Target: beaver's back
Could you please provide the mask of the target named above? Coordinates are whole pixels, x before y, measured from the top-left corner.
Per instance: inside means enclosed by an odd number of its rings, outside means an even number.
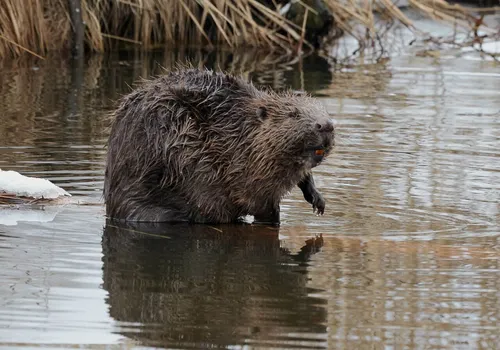
[[[229,199],[228,182],[234,181],[225,176],[230,166],[234,167],[232,177],[239,177],[236,164],[244,164],[257,120],[256,114],[247,112],[253,98],[260,93],[254,86],[234,77],[220,73],[190,69],[170,73],[146,83],[125,98],[116,112],[109,141],[104,194],[110,216],[122,216],[127,206],[139,206],[136,202],[151,203],[152,198],[157,197],[156,201],[161,204],[174,193],[187,201],[196,202],[202,212],[212,212],[227,213],[216,215],[231,216],[228,210],[240,213],[241,209],[225,203]],[[218,198],[214,198],[214,193],[218,193]],[[123,204],[132,201],[129,205]]]

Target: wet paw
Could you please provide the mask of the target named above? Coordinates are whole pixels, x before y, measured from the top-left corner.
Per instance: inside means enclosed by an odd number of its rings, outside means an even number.
[[[254,214],[254,219],[253,224],[275,225],[278,226],[280,225],[280,211],[279,204],[278,206],[274,206],[270,209],[265,210],[259,213]]]
[[[313,208],[313,212],[314,212],[318,215],[323,215],[324,213],[325,205],[325,201],[322,195],[318,193],[313,196],[312,204]]]

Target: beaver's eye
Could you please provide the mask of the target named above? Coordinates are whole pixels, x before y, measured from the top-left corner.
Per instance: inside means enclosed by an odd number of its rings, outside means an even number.
[[[262,120],[266,119],[267,115],[267,111],[265,107],[258,107],[256,111],[256,114],[258,118]]]
[[[306,92],[302,90],[294,90],[292,91],[293,95],[298,96],[305,96],[306,94]]]

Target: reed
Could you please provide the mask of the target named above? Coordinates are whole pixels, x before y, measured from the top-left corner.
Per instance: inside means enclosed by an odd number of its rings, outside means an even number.
[[[305,23],[292,23],[279,13],[281,6],[271,8],[264,5],[262,0],[81,0],[85,26],[85,43],[88,50],[103,51],[120,41],[147,49],[161,45],[179,43],[210,46],[221,44],[231,47],[246,46],[263,47],[291,52],[309,44],[304,39]],[[67,50],[71,40],[71,25],[67,0],[1,0],[0,5],[0,57],[18,56],[25,52],[42,56],[51,50]],[[376,37],[380,30],[375,24],[375,14],[379,13],[389,23],[398,21],[412,28],[412,23],[391,0],[323,0],[332,12],[337,27],[363,41],[367,36]],[[433,18],[462,26],[471,30],[477,25],[477,21],[470,11],[458,5],[451,5],[443,0],[408,0],[410,5]],[[301,1],[307,16],[315,15],[314,10]]]
[[[371,38],[380,37],[383,32],[387,29],[387,25],[398,22],[415,31],[419,32],[412,22],[401,10],[397,5],[400,0],[324,0],[331,10],[336,21],[337,26],[344,31],[352,35],[361,42]],[[484,26],[479,17],[475,15],[477,12],[496,11],[500,10],[500,8],[484,8],[480,9],[471,7],[464,7],[457,4],[451,4],[444,0],[406,0],[409,6],[419,11],[430,18],[446,23],[466,31],[474,31],[480,26]],[[377,20],[383,22],[377,27]]]

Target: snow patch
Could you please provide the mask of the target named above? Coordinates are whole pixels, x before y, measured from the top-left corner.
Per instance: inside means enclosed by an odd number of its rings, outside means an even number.
[[[0,192],[4,192],[18,196],[27,197],[38,199],[42,198],[47,199],[55,199],[62,196],[72,196],[63,189],[55,185],[48,180],[39,178],[27,177],[15,171],[2,171],[0,168]]]
[[[461,48],[462,53],[463,52],[474,52],[479,50],[482,49],[485,53],[495,55],[500,55],[500,41],[490,41],[482,43],[482,45],[477,44],[477,43],[472,46],[465,47]]]

